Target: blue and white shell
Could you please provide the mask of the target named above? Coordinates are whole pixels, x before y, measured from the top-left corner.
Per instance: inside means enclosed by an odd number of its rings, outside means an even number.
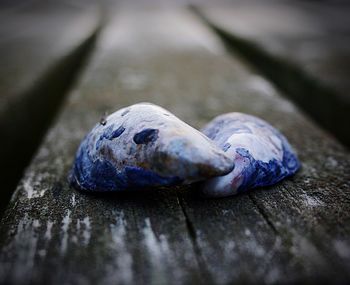
[[[140,103],[122,109],[110,115],[95,126],[82,142],[77,152],[70,179],[72,185],[81,190],[92,191],[113,191],[185,184],[228,173],[234,168],[233,159],[220,150],[212,141],[197,130],[182,121],[168,111],[158,106],[148,103]]]
[[[204,182],[201,189],[206,197],[221,197],[233,195],[253,188],[272,185],[293,174],[299,169],[300,164],[296,155],[285,137],[267,122],[253,116],[241,113],[229,113],[218,116],[203,128],[202,132],[210,138],[224,151],[234,159],[235,168],[228,174],[218,177],[210,179]]]

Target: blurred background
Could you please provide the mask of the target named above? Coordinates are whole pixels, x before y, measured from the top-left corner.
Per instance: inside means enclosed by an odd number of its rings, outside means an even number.
[[[99,34],[121,7],[129,7],[133,12],[151,8],[154,13],[165,8],[170,9],[180,6],[184,7],[206,24],[225,45],[227,50],[240,56],[248,65],[257,70],[287,97],[303,110],[306,114],[348,148],[350,144],[349,120],[350,80],[350,1],[265,0],[245,1],[206,1],[202,0],[184,1],[121,1],[113,0],[95,1],[3,0],[0,4],[0,129],[1,137],[0,146],[2,186],[1,203],[5,204],[51,123],[60,107],[66,95],[74,85],[77,78],[89,62],[89,57],[93,52]],[[128,41],[124,49],[143,50],[158,40],[145,37],[142,45],[131,47],[132,43]],[[163,24],[157,21],[146,28],[152,30]],[[175,17],[172,21],[173,25],[181,25],[182,18]],[[173,34],[173,42],[182,41]],[[114,37],[125,37],[129,36],[116,33]]]

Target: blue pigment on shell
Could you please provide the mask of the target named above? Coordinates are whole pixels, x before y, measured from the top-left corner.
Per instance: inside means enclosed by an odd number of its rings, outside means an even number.
[[[294,154],[285,149],[282,162],[275,159],[271,159],[268,163],[257,160],[253,158],[249,151],[243,148],[240,148],[235,151],[243,157],[249,160],[249,166],[244,169],[244,179],[242,183],[237,190],[239,194],[240,193],[246,190],[251,189],[258,187],[270,186],[275,184],[279,182],[285,178],[292,175],[297,171],[300,166]]]
[[[166,110],[153,104],[139,103],[120,110],[105,118],[103,125],[99,123],[88,133],[79,146],[70,177],[70,182],[75,188],[86,191],[97,191],[101,192],[118,191],[187,184],[230,172],[233,166],[233,160],[221,150],[208,138],[176,117]]]
[[[202,190],[205,195],[211,197],[220,197],[227,196],[243,192],[254,188],[273,185],[279,182],[285,178],[295,174],[300,167],[300,162],[286,139],[281,133],[266,122],[256,117],[240,113],[229,113],[217,117],[213,120],[203,129],[203,133],[213,140],[219,147],[234,158],[235,166],[234,170],[228,174],[223,176],[210,179],[202,184]]]
[[[153,187],[168,186],[179,184],[182,182],[179,178],[174,176],[170,177],[163,177],[151,171],[142,169],[138,167],[126,166],[122,171],[118,171],[110,162],[105,160],[103,161],[100,160],[92,161],[88,154],[82,151],[78,151],[78,155],[75,162],[73,170],[74,175],[71,176],[70,181],[73,186],[81,190],[103,192],[128,190]],[[84,143],[79,149],[84,149]]]
[[[97,142],[96,146],[97,150],[100,146],[103,140],[112,140],[119,137],[125,130],[125,128],[121,126],[115,130],[113,125],[111,125],[99,139]]]
[[[146,144],[150,142],[154,142],[158,137],[159,130],[155,129],[145,129],[135,135],[133,139],[136,144]]]

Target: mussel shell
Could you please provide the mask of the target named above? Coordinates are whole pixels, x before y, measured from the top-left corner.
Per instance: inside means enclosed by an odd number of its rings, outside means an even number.
[[[300,163],[295,153],[292,149],[286,138],[277,130],[265,121],[253,116],[241,113],[227,113],[219,116],[215,118],[202,129],[202,132],[210,138],[224,151],[234,159],[235,168],[230,173],[223,176],[210,179],[202,183],[201,190],[205,196],[212,197],[222,197],[232,195],[258,187],[272,185],[293,174],[299,169]]]
[[[223,175],[231,171],[234,167],[233,160],[221,150],[208,138],[200,132],[182,121],[165,109],[150,103],[140,103],[122,109],[108,116],[95,126],[82,142],[77,152],[70,179],[72,185],[79,189],[89,191],[114,191],[185,184],[219,175]]]

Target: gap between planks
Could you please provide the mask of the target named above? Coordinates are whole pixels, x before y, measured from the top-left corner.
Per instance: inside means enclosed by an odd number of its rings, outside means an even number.
[[[66,55],[48,70],[45,73],[35,84],[32,88],[22,94],[21,106],[16,102],[12,102],[1,115],[0,121],[0,129],[7,132],[6,136],[7,140],[7,148],[2,150],[3,165],[0,169],[3,175],[2,188],[3,188],[0,201],[0,216],[1,216],[17,184],[23,173],[24,169],[30,161],[32,157],[59,110],[64,99],[76,82],[82,71],[86,65],[93,50],[96,41],[104,23],[100,21],[92,31],[90,35],[85,39],[67,55]],[[23,137],[29,138],[24,145],[22,141]],[[32,120],[27,120],[29,116]],[[18,131],[19,126],[22,131]]]
[[[221,26],[204,14],[199,6],[190,5],[189,9],[221,38],[228,51],[240,56],[251,66],[259,71],[272,82],[292,100],[308,114],[320,125],[338,138],[345,146],[350,147],[350,135],[346,124],[350,119],[350,103],[340,95],[333,89],[320,80],[302,70],[298,65],[279,56],[271,53],[250,40],[237,35]],[[317,102],[317,106],[315,108],[315,102]]]

